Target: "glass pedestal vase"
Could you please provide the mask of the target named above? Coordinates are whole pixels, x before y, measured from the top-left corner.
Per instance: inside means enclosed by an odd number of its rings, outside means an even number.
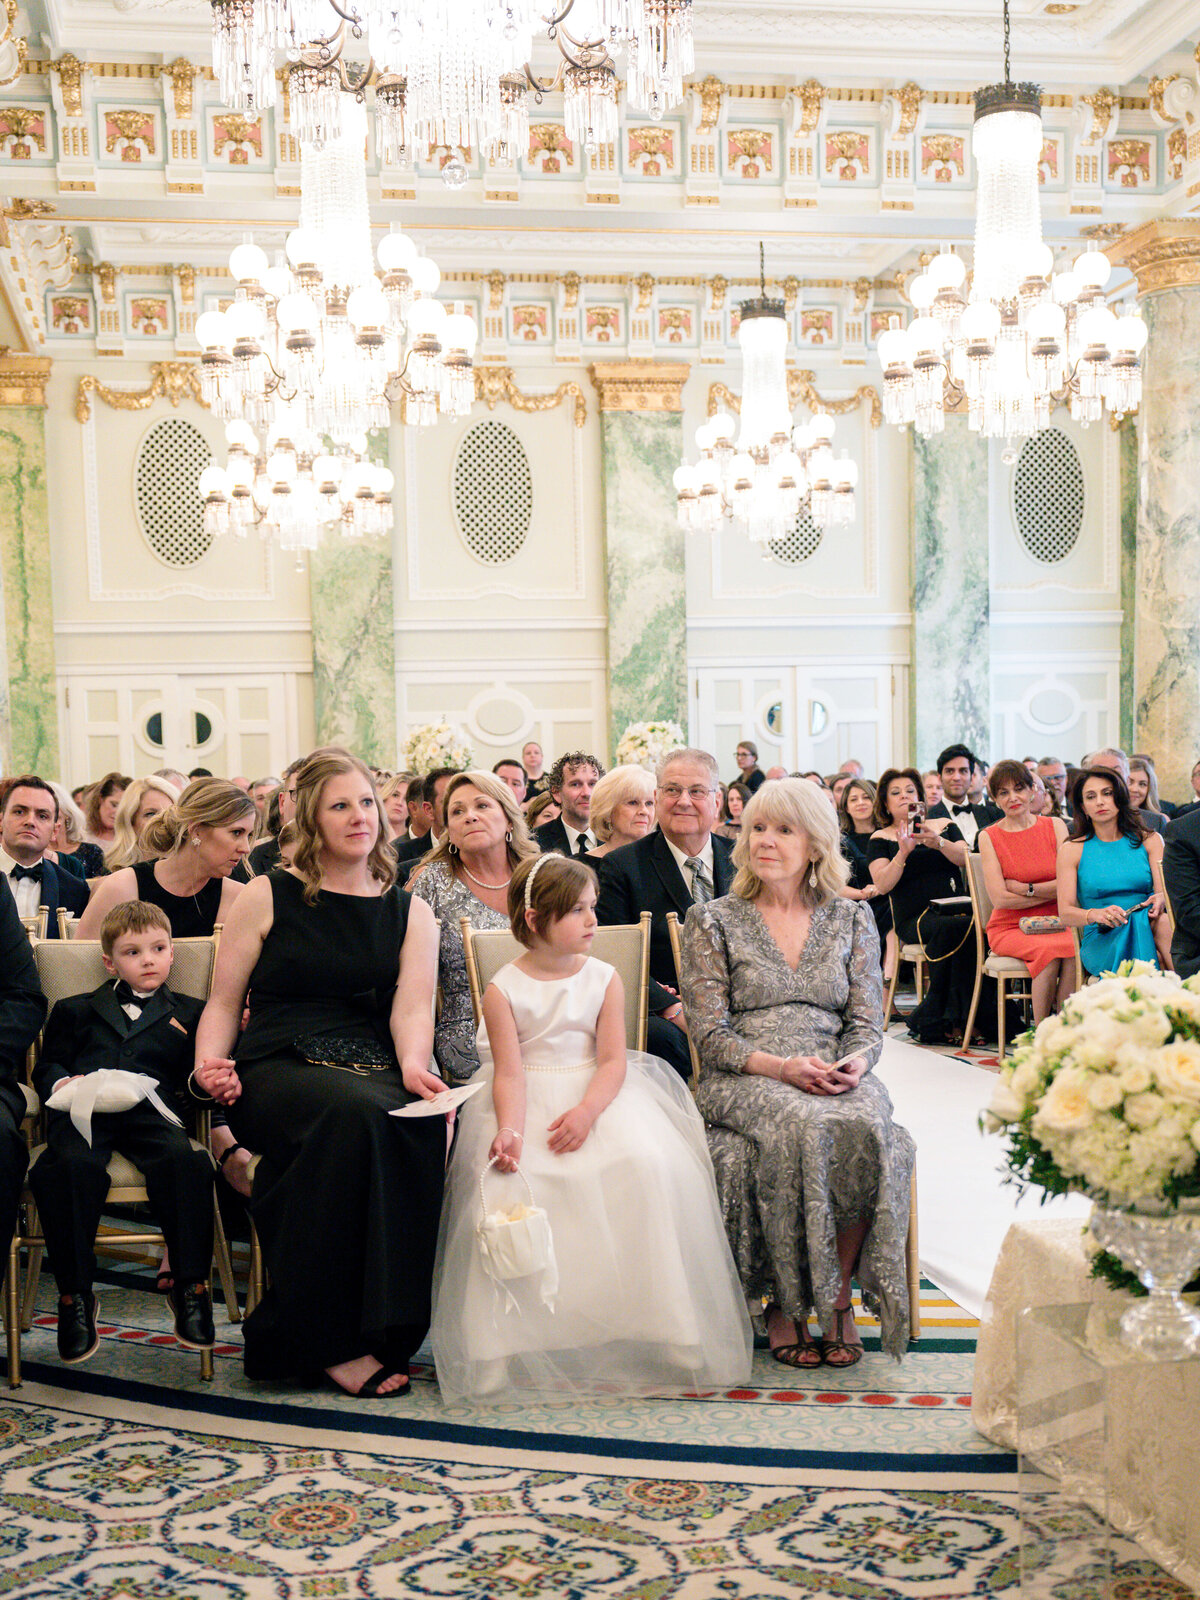
[[[1118,1257],[1149,1291],[1147,1298],[1131,1305],[1120,1319],[1121,1336],[1131,1349],[1150,1360],[1184,1360],[1200,1354],[1200,1313],[1184,1299],[1181,1292],[1200,1266],[1200,1200],[1185,1200],[1174,1206],[1148,1201],[1129,1208],[1107,1208],[1097,1202],[1092,1214],[1090,1229],[1101,1246]]]

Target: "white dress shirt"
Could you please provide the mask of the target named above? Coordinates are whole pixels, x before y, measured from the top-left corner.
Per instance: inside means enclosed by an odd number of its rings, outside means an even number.
[[[698,852],[696,857],[689,857],[686,852],[675,845],[664,833],[663,836],[679,868],[685,884],[694,900],[695,894],[692,869],[685,864],[690,859],[698,859],[702,864],[713,887],[713,897],[718,893],[715,882],[715,869],[711,835],[707,837],[704,847]]]
[[[963,838],[970,848],[974,850],[979,829],[979,823],[972,809],[962,814],[955,814],[954,809],[955,802],[946,799],[944,803],[950,815],[950,820],[959,830]]]
[[[594,834],[589,829],[577,830],[564,820],[563,825],[568,837],[572,856],[578,853],[579,841],[582,837],[585,841],[585,847],[589,850],[595,850],[596,842]]]
[[[0,869],[13,895],[19,916],[24,917],[36,916],[40,910],[42,885],[40,881],[29,878],[13,879],[11,875],[16,862],[4,850],[0,849]]]

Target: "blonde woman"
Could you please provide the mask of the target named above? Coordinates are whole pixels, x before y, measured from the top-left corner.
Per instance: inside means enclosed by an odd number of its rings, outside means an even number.
[[[589,827],[600,842],[596,849],[587,854],[594,860],[644,837],[654,827],[656,783],[653,774],[638,765],[623,765],[615,768],[600,779],[592,793],[589,811]]]
[[[97,887],[80,921],[77,938],[96,939],[107,911],[127,901],[142,900],[159,906],[170,918],[174,938],[210,936],[216,923],[224,923],[242,886],[229,876],[248,853],[256,815],[253,801],[246,792],[223,780],[203,777],[190,783],[178,800],[144,827],[142,838],[146,859],[113,873]]]
[[[387,842],[407,837],[408,824],[407,792],[414,775],[408,771],[395,774],[385,774],[378,784],[377,791],[381,809],[381,816]]]
[[[434,1054],[443,1077],[454,1083],[464,1082],[478,1070],[479,1058],[459,921],[466,916],[476,929],[508,928],[508,886],[518,862],[539,853],[509,786],[489,772],[474,770],[457,774],[446,787],[443,802],[446,827],[439,843],[414,871],[408,883],[414,898],[426,901],[440,925],[438,979],[443,1001],[434,1037]]]
[[[114,841],[104,856],[105,867],[110,874],[146,858],[141,837],[145,826],[179,800],[181,791],[166,779],[153,776],[133,780],[122,796],[116,811],[114,823]]]
[[[791,1367],[851,1366],[863,1350],[851,1307],[851,1277],[857,1276],[865,1304],[879,1313],[883,1348],[899,1359],[909,1338],[905,1252],[914,1144],[907,1132],[893,1123],[890,1097],[873,1070],[881,1052],[883,1023],[878,934],[869,906],[841,897],[848,870],[839,848],[837,818],[825,795],[807,781],[785,779],[765,784],[748,803],[733,859],[738,872],[729,895],[692,907],[683,932],[681,984],[687,1023],[702,1064],[696,1102],[707,1123],[737,1132],[751,1144],[750,1196],[723,1195],[725,1216],[759,1214],[762,1237],[729,1239],[749,1299],[768,1294],[767,1330],[775,1359]],[[806,1323],[815,1311],[823,1336],[813,1340]]]

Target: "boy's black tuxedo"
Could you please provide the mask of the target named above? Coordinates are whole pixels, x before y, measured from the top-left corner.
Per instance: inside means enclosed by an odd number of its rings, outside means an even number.
[[[64,1112],[48,1111],[46,1147],[29,1171],[60,1295],[88,1292],[95,1268],[94,1241],[109,1186],[107,1163],[116,1149],[143,1173],[153,1214],[166,1237],[176,1280],[188,1284],[205,1281],[211,1268],[213,1233],[213,1165],[207,1151],[193,1150],[185,1129],[170,1123],[146,1101],[123,1112],[93,1114],[91,1147]],[[155,1080],[162,1098],[185,1122],[188,1107],[187,1080],[194,1062],[195,1031],[204,1005],[194,998],[173,994],[166,985],[151,995],[136,1019],[125,1014],[110,979],[90,994],[67,997],[55,1004],[48,1020],[33,1085],[44,1102],[60,1079],[107,1068],[146,1074]]]

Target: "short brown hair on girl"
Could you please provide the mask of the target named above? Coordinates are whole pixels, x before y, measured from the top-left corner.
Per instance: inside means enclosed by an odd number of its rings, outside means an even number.
[[[532,946],[536,933],[527,922],[526,909],[533,913],[537,931],[570,912],[589,883],[595,888],[598,880],[592,869],[580,859],[545,853],[522,861],[514,869],[508,891],[508,911],[512,934],[527,948]],[[532,876],[533,880],[530,888],[528,909],[526,905],[526,886]]]

